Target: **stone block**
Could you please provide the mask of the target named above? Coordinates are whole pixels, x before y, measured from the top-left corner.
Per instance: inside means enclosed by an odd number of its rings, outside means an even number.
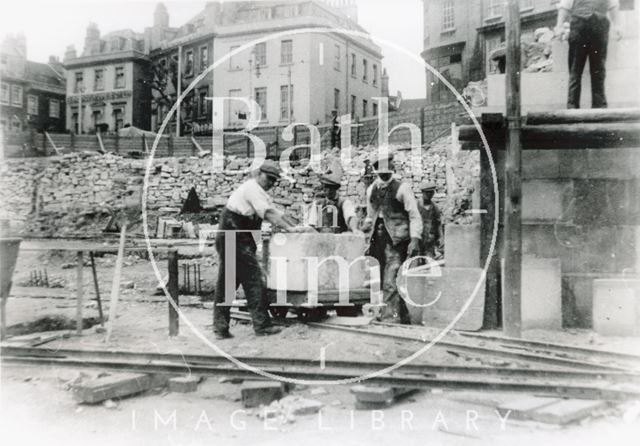
[[[567,192],[571,190],[571,183],[566,181],[540,180],[528,180],[523,182],[522,187],[522,220],[539,220],[554,221],[562,217],[565,207],[565,203]]]
[[[559,259],[547,259],[524,257],[522,264],[522,292],[521,297],[522,325],[523,329],[539,328],[550,329],[560,329],[562,325],[562,296],[561,263]]]
[[[596,332],[602,335],[623,336],[635,336],[640,335],[640,279],[620,278],[616,279],[597,279],[593,281],[593,327]]]
[[[480,224],[463,225],[447,224],[445,230],[444,238],[445,244],[445,265],[449,267],[474,268],[481,267],[480,250]]]
[[[135,373],[118,373],[104,376],[85,382],[80,383],[72,388],[73,397],[79,402],[93,404],[101,402],[109,399],[120,398],[140,393],[154,387],[154,381],[150,375]]]
[[[244,408],[253,408],[262,405],[267,405],[282,398],[285,392],[284,384],[276,381],[245,381],[241,388],[241,396]]]
[[[182,393],[188,393],[196,391],[200,381],[200,377],[192,376],[186,376],[182,377],[176,377],[169,379],[168,384],[169,389],[171,392]]]

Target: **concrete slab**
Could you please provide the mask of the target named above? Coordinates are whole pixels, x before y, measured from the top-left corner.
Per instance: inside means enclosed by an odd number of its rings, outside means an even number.
[[[118,373],[111,374],[80,383],[72,387],[72,393],[75,400],[82,403],[95,404],[110,399],[122,398],[140,393],[153,387],[155,383],[151,375],[135,373]]]
[[[593,327],[596,332],[602,335],[619,336],[640,336],[640,280],[636,279],[620,278],[618,279],[597,279],[593,281]]]
[[[522,263],[522,329],[529,329],[534,328],[557,329],[562,328],[562,288],[561,263],[559,259],[545,259],[525,257]]]
[[[564,212],[567,201],[567,197],[571,196],[572,182],[564,180],[527,180],[522,183],[522,220],[545,221],[555,221],[561,218]]]
[[[482,329],[485,299],[485,286],[480,282],[484,282],[481,268],[456,268],[447,266],[418,274],[410,272],[405,278],[399,278],[401,292],[405,289],[408,297],[405,301],[414,324],[420,324],[430,327],[445,327],[463,311],[462,315],[453,328],[460,330],[476,331]],[[477,286],[477,293],[473,294]],[[473,295],[473,299],[469,302]]]
[[[274,401],[281,399],[284,395],[285,391],[284,384],[276,381],[246,381],[242,384],[241,391],[241,399],[245,408],[251,408],[258,407],[261,405],[267,405]]]
[[[476,268],[481,267],[480,248],[480,224],[463,225],[447,224],[445,228],[445,264],[447,267],[468,268]]]

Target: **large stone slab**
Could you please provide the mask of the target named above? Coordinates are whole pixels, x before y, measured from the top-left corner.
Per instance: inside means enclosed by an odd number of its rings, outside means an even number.
[[[454,328],[460,330],[476,331],[482,329],[485,299],[485,290],[483,272],[482,268],[462,268],[443,267],[409,271],[406,277],[400,277],[399,281],[402,294],[408,293],[407,305],[413,324],[423,324],[429,327],[445,327],[461,314],[460,319],[455,323]]]
[[[362,257],[366,249],[366,241],[364,235],[358,235],[350,233],[342,234],[275,234],[270,240],[269,251],[268,288],[276,290],[285,289],[289,291],[308,291],[312,285],[315,280],[319,290],[360,289],[364,287],[365,280],[368,276],[368,265]]]
[[[625,336],[635,336],[640,335],[640,279],[620,278],[616,279],[597,279],[593,281],[593,327],[596,332],[602,335]]]
[[[447,224],[445,228],[445,232],[444,237],[445,241],[445,263],[447,267],[464,268],[477,268],[481,266],[480,249],[480,224],[463,225]]]
[[[522,313],[522,328],[527,329],[535,328],[554,329],[560,329],[562,325],[562,290],[561,263],[559,259],[545,259],[525,257],[522,263],[522,297],[521,307]]]
[[[525,180],[522,185],[522,220],[538,220],[555,221],[561,218],[564,212],[568,197],[572,187],[571,181],[555,180]]]

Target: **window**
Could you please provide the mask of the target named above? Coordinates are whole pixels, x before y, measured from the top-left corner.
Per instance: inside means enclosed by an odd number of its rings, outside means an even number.
[[[115,68],[115,88],[124,88],[125,86],[125,76],[124,67],[120,66]]]
[[[491,55],[493,51],[500,47],[502,43],[501,41],[501,37],[495,36],[495,37],[486,39],[486,59],[487,57],[486,65],[488,74],[494,74],[499,73],[499,69],[498,62],[491,59]]]
[[[12,85],[11,94],[11,101],[13,106],[21,107],[22,109],[23,105],[23,91],[22,86],[14,85]]]
[[[124,121],[124,110],[123,106],[118,108],[114,108],[113,111],[114,123],[114,127],[115,131],[117,131],[122,128],[123,128]]]
[[[255,55],[255,61],[256,65],[258,65],[263,66],[267,64],[266,47],[266,42],[262,42],[255,45],[254,49]]]
[[[200,55],[199,59],[200,65],[200,72],[204,71],[208,66],[208,48],[207,46],[204,46],[200,47]]]
[[[488,19],[500,17],[502,16],[504,8],[505,0],[489,0],[487,16]]]
[[[102,69],[96,69],[94,73],[94,91],[100,91],[104,90],[104,70]]]
[[[378,104],[374,102],[372,108],[372,114],[373,116],[377,116],[378,114]]]
[[[351,76],[355,78],[357,75],[357,66],[356,55],[357,54],[353,53],[351,55]]]
[[[363,77],[362,79],[364,83],[368,82],[368,61],[365,59],[363,59]]]
[[[260,108],[260,115],[261,119],[267,119],[267,88],[255,88],[255,95],[254,99]]]
[[[12,118],[12,131],[16,132],[20,132],[22,129],[22,123],[20,119],[16,116],[14,115]]]
[[[356,102],[357,100],[355,95],[352,95],[351,98],[351,104],[350,111],[352,118],[355,117],[356,113]]]
[[[443,14],[442,31],[444,32],[451,31],[455,29],[455,15],[454,0],[444,0],[443,7]]]
[[[523,11],[529,11],[534,9],[533,0],[520,0],[520,9]]]
[[[340,109],[340,90],[338,89],[334,89],[334,110],[339,111]]]
[[[54,118],[59,118],[60,116],[60,104],[58,100],[56,99],[50,99],[49,102],[49,117]]]
[[[281,64],[291,64],[293,61],[292,47],[293,43],[292,40],[285,40],[281,42]]]
[[[231,55],[229,59],[229,70],[233,71],[234,70],[238,70],[241,68],[240,67],[237,63],[237,57],[240,55]],[[240,46],[232,46],[229,51],[231,53],[237,50]]]
[[[27,108],[27,113],[31,115],[38,115],[38,97],[34,95],[28,95]]]
[[[84,92],[83,79],[83,72],[76,72],[75,75],[74,93],[80,93]]]
[[[189,76],[193,75],[194,69],[194,54],[192,50],[190,50],[186,52],[185,59],[185,68],[184,72],[185,76]]]
[[[208,97],[208,87],[204,88],[199,91],[198,102],[198,110],[199,116],[206,116],[208,113],[208,102],[206,98]]]
[[[368,109],[368,102],[367,100],[363,100],[362,105],[362,116],[363,118],[367,117]]]
[[[433,59],[430,63],[433,67],[437,69],[441,74],[455,89],[460,90],[463,88],[462,81],[462,73],[461,54],[459,53]],[[430,73],[428,78],[430,87],[431,101],[436,102],[441,102],[456,101],[455,97],[447,87],[437,78]]]
[[[334,68],[338,71],[340,71],[341,67],[341,49],[340,47],[337,43],[335,46],[335,53]]]
[[[293,86],[283,85],[285,86],[281,86],[280,105],[280,120],[288,120],[293,117],[293,105],[294,91]],[[290,94],[288,93],[290,89]]]
[[[372,71],[373,69],[373,78],[372,85],[375,87],[377,87],[378,83],[378,79],[379,77],[378,72],[378,68],[376,64],[373,64]]]
[[[10,101],[10,94],[9,85],[5,83],[1,83],[1,88],[0,103],[4,105],[8,105]]]

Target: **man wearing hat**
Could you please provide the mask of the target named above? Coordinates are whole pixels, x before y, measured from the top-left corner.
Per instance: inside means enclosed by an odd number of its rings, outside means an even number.
[[[436,249],[440,247],[441,235],[441,213],[436,204],[432,202],[433,197],[436,189],[435,184],[428,182],[423,182],[420,187],[422,194],[422,202],[419,207],[423,225],[422,240],[422,255],[435,259],[436,255]]]
[[[293,226],[286,221],[283,213],[275,208],[267,192],[276,184],[281,175],[280,167],[276,162],[265,159],[256,176],[246,181],[233,192],[221,214],[215,246],[219,256],[219,266],[217,282],[214,295],[214,331],[217,339],[224,339],[232,337],[229,331],[230,307],[225,305],[225,283],[228,265],[225,250],[225,236],[235,236],[235,277],[234,292],[241,283],[245,294],[255,333],[259,336],[269,335],[278,333],[280,329],[271,325],[271,321],[268,312],[268,302],[264,288],[262,270],[256,255],[256,242],[253,234],[259,234],[263,218],[287,232],[300,232],[304,230]]]
[[[320,232],[326,232],[341,233],[349,231],[356,232],[360,232],[358,228],[358,220],[354,206],[351,200],[345,197],[340,197],[338,193],[341,186],[341,181],[342,171],[339,167],[320,176],[320,182],[322,186],[322,190],[318,195],[314,201],[309,213],[308,224],[316,229]]]
[[[405,303],[398,292],[396,281],[399,269],[408,257],[413,257],[420,254],[420,241],[422,233],[422,222],[417,202],[410,185],[393,178],[393,155],[386,151],[372,159],[372,165],[377,177],[367,191],[367,218],[364,226],[373,226],[368,254],[377,259],[380,265],[384,304],[381,317],[392,322],[410,323],[409,314]]]

